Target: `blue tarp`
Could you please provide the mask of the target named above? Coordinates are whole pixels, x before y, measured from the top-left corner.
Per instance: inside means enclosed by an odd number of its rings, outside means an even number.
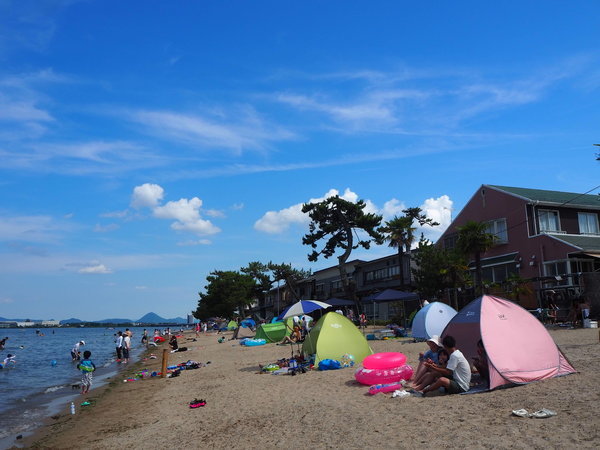
[[[363,298],[363,303],[376,303],[398,301],[408,301],[419,300],[419,295],[415,293],[409,292],[400,291],[392,289],[387,289],[379,293],[371,295]]]
[[[331,298],[324,301],[327,303],[333,306],[354,306],[354,302],[353,301],[339,298]]]

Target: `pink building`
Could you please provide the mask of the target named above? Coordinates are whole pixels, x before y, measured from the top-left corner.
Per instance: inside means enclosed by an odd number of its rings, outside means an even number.
[[[475,193],[437,243],[447,248],[454,248],[458,235],[457,228],[469,221],[484,222],[488,224],[488,230],[497,236],[497,244],[482,256],[483,275],[484,283],[502,283],[512,273],[530,281],[535,295],[521,302],[526,308],[535,308],[551,296],[563,311],[567,311],[573,302],[583,296],[592,304],[592,317],[600,314],[600,196],[574,193],[489,185],[482,185]]]

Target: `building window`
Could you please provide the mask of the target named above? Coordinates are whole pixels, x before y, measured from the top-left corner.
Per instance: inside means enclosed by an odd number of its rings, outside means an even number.
[[[373,271],[365,272],[364,277],[365,283],[367,283],[388,278],[388,274],[389,272],[387,266],[386,268],[378,269]]]
[[[456,248],[457,244],[458,236],[457,232],[449,235],[444,238],[444,248],[449,250],[452,249]]]
[[[482,277],[484,281],[494,283],[500,283],[506,281],[506,279],[512,275],[518,275],[518,270],[515,263],[511,261],[511,263],[493,266],[485,267],[482,270]]]
[[[559,216],[558,211],[552,210],[539,210],[538,213],[539,223],[539,227],[540,231],[553,231],[555,232],[560,231]]]
[[[544,263],[545,276],[554,277],[557,285],[564,285],[569,284],[570,279],[567,275],[567,261],[558,261],[560,262]]]
[[[598,215],[595,213],[586,213],[578,212],[579,229],[581,234],[600,234],[599,230]]]
[[[493,234],[496,238],[495,243],[500,244],[508,242],[506,219],[502,217],[502,219],[493,220],[486,223],[487,231],[488,233]]]
[[[391,277],[395,276],[399,276],[400,272],[400,268],[399,265],[394,265],[389,268],[389,276]]]
[[[338,292],[343,290],[343,285],[341,280],[339,280],[331,282],[331,288],[332,292]]]

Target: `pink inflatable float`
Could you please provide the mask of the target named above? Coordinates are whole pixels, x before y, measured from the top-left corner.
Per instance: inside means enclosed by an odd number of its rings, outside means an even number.
[[[409,379],[413,373],[413,369],[408,365],[406,365],[406,356],[398,352],[383,352],[367,356],[363,361],[363,367],[359,368],[355,373],[355,378],[359,383],[372,386],[372,385],[397,383],[403,380]]]
[[[407,359],[405,355],[399,352],[381,352],[379,353],[375,353],[364,358],[362,365],[367,369],[384,369],[400,367],[405,365]]]
[[[355,373],[355,378],[359,383],[371,386],[378,384],[387,384],[399,382],[399,381],[408,379],[413,375],[413,370],[408,364],[400,367],[385,369],[375,369],[359,368]]]

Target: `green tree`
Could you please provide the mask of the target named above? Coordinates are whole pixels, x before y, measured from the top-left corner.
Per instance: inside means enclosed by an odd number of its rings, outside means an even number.
[[[495,235],[488,232],[486,224],[482,222],[468,221],[462,226],[457,228],[459,233],[457,243],[457,247],[467,256],[473,256],[475,263],[475,291],[476,295],[482,295],[483,291],[482,286],[482,275],[481,254],[484,253],[494,245],[496,239]]]
[[[435,246],[429,241],[421,239],[414,253],[414,258],[416,267],[412,271],[417,290],[423,298],[438,298],[446,286],[446,278],[445,274],[446,266],[446,251]]]
[[[426,225],[435,226],[440,224],[423,214],[421,209],[417,207],[403,209],[404,216],[397,216],[386,222],[384,226],[380,227],[378,231],[384,235],[384,240],[387,241],[389,246],[397,249],[399,261],[400,288],[404,289],[404,254],[410,252],[415,239],[414,233],[416,230],[415,222],[422,226]]]
[[[382,216],[364,212],[365,203],[362,199],[355,203],[343,199],[338,196],[332,196],[321,202],[303,204],[302,212],[307,213],[311,220],[309,227],[309,233],[303,237],[302,244],[311,246],[313,250],[308,256],[309,261],[317,261],[320,255],[326,258],[332,257],[338,248],[344,252],[338,256],[338,267],[342,284],[347,297],[354,300],[360,312],[360,305],[356,297],[354,283],[349,280],[345,265],[353,250],[359,247],[369,249],[372,242],[379,244],[383,243],[383,236],[377,229],[382,221]],[[318,243],[323,239],[327,239],[322,249],[317,251]],[[358,236],[359,231],[365,238]]]
[[[269,262],[268,267],[271,271],[273,275],[274,281],[282,281],[286,284],[284,286],[285,292],[289,293],[292,298],[296,301],[300,300],[300,296],[298,288],[298,282],[310,276],[311,272],[310,270],[298,269],[293,268],[291,264],[282,263],[280,264],[276,264],[272,262]]]
[[[263,305],[267,294],[271,288],[273,281],[268,273],[270,270],[269,266],[257,261],[253,261],[248,264],[248,266],[241,268],[241,272],[252,277],[255,282],[255,286],[253,294],[254,298],[258,299],[260,305]]]
[[[205,287],[206,293],[199,293],[199,298],[198,306],[193,315],[198,319],[203,320],[213,316],[232,317],[236,308],[241,314],[245,306],[251,305],[254,299],[253,294],[256,288],[255,280],[249,275],[234,271],[213,271],[207,278],[208,283]]]

